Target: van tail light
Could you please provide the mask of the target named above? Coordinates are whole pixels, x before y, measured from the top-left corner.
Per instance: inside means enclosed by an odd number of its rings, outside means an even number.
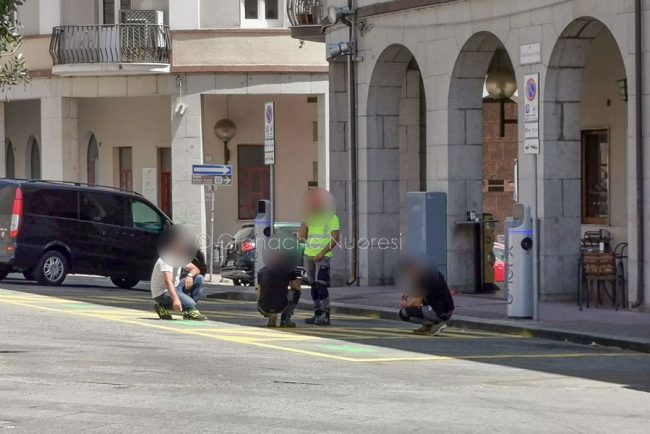
[[[255,249],[255,243],[251,241],[244,241],[241,246],[241,251],[242,253],[246,253],[251,251]]]
[[[11,220],[9,234],[9,238],[16,238],[18,235],[23,214],[23,197],[21,189],[17,187],[15,194],[12,210]]]

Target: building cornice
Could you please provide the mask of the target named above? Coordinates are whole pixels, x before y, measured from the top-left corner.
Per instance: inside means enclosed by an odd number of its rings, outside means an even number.
[[[246,37],[253,36],[257,37],[262,36],[267,36],[290,35],[291,33],[290,29],[286,28],[253,29],[241,28],[229,28],[225,29],[204,29],[182,30],[173,30],[169,33],[173,35],[203,35],[208,36],[212,35],[229,36],[239,36]]]
[[[450,3],[457,0],[392,0],[366,6],[358,7],[357,14],[358,18],[365,18],[373,16],[398,12],[406,10],[419,8],[438,5],[446,3]]]
[[[328,73],[330,67],[326,66],[296,65],[195,65],[185,65],[183,66],[172,66],[171,73],[189,74],[196,73],[285,73]]]

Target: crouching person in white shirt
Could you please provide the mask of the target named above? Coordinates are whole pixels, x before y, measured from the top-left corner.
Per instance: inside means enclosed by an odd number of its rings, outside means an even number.
[[[172,320],[170,310],[184,313],[183,318],[189,320],[203,321],[207,319],[196,307],[202,295],[204,279],[200,273],[200,269],[189,261],[194,257],[197,249],[190,231],[178,226],[174,226],[165,231],[161,236],[158,249],[160,257],[154,267],[151,278],[151,294],[156,303],[154,310],[162,320]],[[181,278],[181,271],[186,271],[183,278]],[[188,264],[183,266],[178,264]]]

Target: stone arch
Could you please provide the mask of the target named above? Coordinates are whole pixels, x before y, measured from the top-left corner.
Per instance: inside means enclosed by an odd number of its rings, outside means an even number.
[[[628,80],[621,51],[611,31],[603,22],[591,17],[581,17],[572,21],[560,35],[552,51],[543,89],[543,137],[540,174],[544,194],[540,198],[540,291],[544,298],[567,298],[575,294],[578,278],[579,242],[583,231],[589,228],[584,225],[584,201],[582,132],[586,129],[608,129],[610,138],[614,134],[619,137],[616,144],[610,139],[609,155],[618,155],[622,164],[617,170],[616,177],[623,179],[615,187],[624,191],[615,198],[621,201],[616,208],[621,209],[623,223],[617,222],[615,236],[621,241],[627,241],[627,175],[619,172],[626,172],[627,149],[628,107],[619,94],[617,80]],[[589,96],[592,92],[606,96],[595,100]],[[593,66],[595,62],[601,62],[600,69]],[[600,226],[613,228],[608,223]],[[611,211],[613,204],[607,203]]]
[[[26,160],[26,177],[30,179],[41,179],[41,170],[42,166],[40,146],[35,136],[30,136],[27,142],[26,153],[25,162]]]
[[[5,178],[16,178],[15,169],[15,158],[13,145],[10,139],[8,137],[5,142]]]
[[[447,181],[448,205],[447,215],[448,233],[448,278],[450,285],[465,290],[474,291],[474,254],[475,250],[473,232],[468,226],[455,224],[465,220],[467,211],[482,212],[483,156],[483,100],[486,77],[497,57],[510,69],[514,69],[506,48],[497,36],[487,31],[482,31],[472,35],[462,47],[454,65],[449,90],[448,108]],[[502,54],[496,57],[497,51]]]
[[[379,57],[373,70],[368,91],[367,110],[365,117],[366,131],[366,142],[359,147],[359,194],[360,198],[359,233],[361,245],[360,250],[360,277],[362,284],[371,285],[389,284],[392,280],[392,268],[399,255],[406,224],[406,192],[424,190],[426,180],[426,98],[419,65],[412,52],[403,45],[395,44],[386,48]]]

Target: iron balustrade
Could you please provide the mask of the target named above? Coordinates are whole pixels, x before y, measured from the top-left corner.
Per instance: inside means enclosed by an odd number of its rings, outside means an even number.
[[[53,29],[50,47],[50,52],[54,65],[114,63],[170,64],[171,48],[171,40],[168,26],[151,24],[118,24],[110,25],[59,26]]]
[[[321,0],[287,0],[287,13],[292,26],[298,26],[317,25],[321,24],[322,19],[321,6]]]

